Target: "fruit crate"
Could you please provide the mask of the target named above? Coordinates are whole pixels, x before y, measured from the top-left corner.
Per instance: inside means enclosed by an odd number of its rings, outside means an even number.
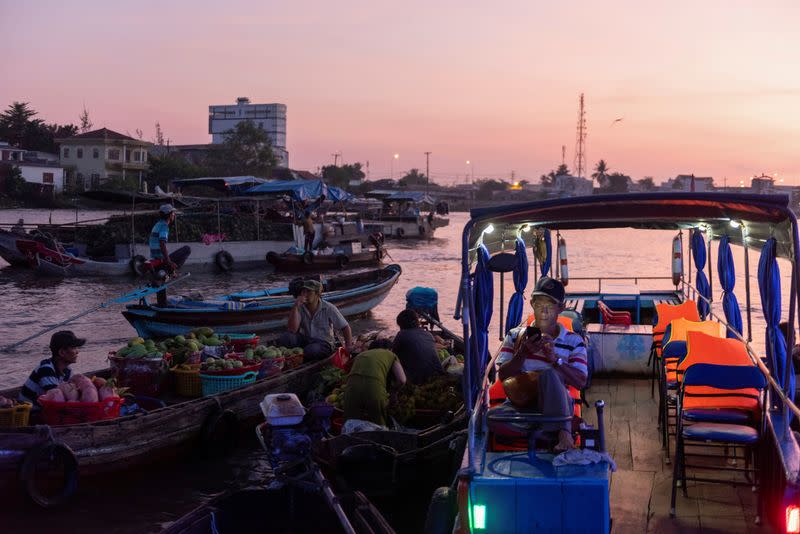
[[[158,397],[161,393],[168,375],[168,365],[165,359],[127,358],[110,354],[108,358],[112,369],[116,375],[119,387],[129,387],[134,394],[154,397]]]
[[[42,407],[42,417],[45,423],[52,426],[78,424],[110,419],[119,417],[121,407],[124,401],[119,397],[111,397],[99,402],[62,402],[45,400],[40,397],[39,402]]]
[[[32,406],[30,403],[21,403],[8,408],[0,409],[0,427],[7,428],[14,428],[28,426],[30,414]]]
[[[234,352],[242,352],[248,348],[255,348],[258,344],[261,338],[255,334],[228,334],[230,341],[226,343]]]
[[[171,369],[175,380],[175,390],[178,395],[186,397],[198,397],[202,396],[202,386],[200,376],[200,364],[189,364],[193,369],[185,369],[175,368]]]
[[[210,396],[227,391],[236,389],[255,382],[257,375],[253,370],[236,376],[227,376],[211,375],[201,372],[200,374],[203,396]]]

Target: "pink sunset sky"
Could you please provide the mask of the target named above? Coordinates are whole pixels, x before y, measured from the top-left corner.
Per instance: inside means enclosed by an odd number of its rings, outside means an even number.
[[[0,1],[1,109],[16,101],[28,101],[46,122],[77,122],[84,103],[96,127],[104,126],[125,133],[141,129],[152,140],[157,120],[172,144],[210,143],[207,125],[208,105],[233,104],[238,96],[247,96],[255,103],[285,102],[291,168],[314,170],[333,161],[332,153],[341,151],[344,162],[369,161],[371,179],[389,177],[392,155],[398,153],[393,177],[412,167],[425,168],[425,151],[431,151],[431,175],[436,182],[463,181],[471,160],[475,177],[508,178],[513,169],[517,177],[533,180],[561,163],[561,145],[567,146],[567,162],[572,169],[579,93],[585,93],[588,131],[587,156],[590,168],[602,157],[612,169],[639,178],[652,175],[657,183],[682,172],[714,177],[718,185],[732,185],[755,174],[776,173],[788,183],[800,185],[800,162],[796,156],[800,131],[800,35],[798,2],[691,1],[655,2],[627,1],[547,2],[543,0],[359,2],[189,1]]]

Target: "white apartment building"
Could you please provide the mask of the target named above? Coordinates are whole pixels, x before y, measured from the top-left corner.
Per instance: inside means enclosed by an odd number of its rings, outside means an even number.
[[[265,130],[270,140],[273,152],[278,160],[278,166],[288,168],[288,153],[286,149],[286,105],[277,103],[263,104],[251,104],[248,97],[239,97],[234,105],[217,105],[209,106],[209,133],[212,137],[212,144],[220,144],[224,142],[226,133],[235,128],[238,123],[245,120],[250,121]]]
[[[114,178],[135,178],[141,183],[146,176],[149,166],[148,150],[152,143],[130,137],[108,129],[103,128],[56,141],[61,145],[60,151],[61,163],[67,170],[67,182],[69,187],[79,190],[86,190],[100,187],[105,182]]]

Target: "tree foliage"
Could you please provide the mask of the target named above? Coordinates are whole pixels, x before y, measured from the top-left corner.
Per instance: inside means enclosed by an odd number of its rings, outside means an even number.
[[[232,176],[251,175],[259,177],[269,177],[273,168],[277,165],[277,159],[274,155],[268,135],[263,128],[250,121],[241,121],[231,130],[226,133],[225,140],[219,149],[211,151],[208,157],[208,165],[215,175],[222,176]]]
[[[4,190],[9,197],[15,199],[21,199],[24,197],[26,190],[26,182],[22,175],[21,170],[16,166],[11,166],[6,175],[4,182]]]
[[[629,185],[631,182],[631,178],[625,174],[619,173],[613,173],[605,176],[604,184],[601,188],[603,192],[612,193],[627,193],[629,190]]]
[[[637,181],[639,186],[642,191],[652,191],[656,189],[653,178],[648,176]]]
[[[428,185],[428,179],[425,174],[420,172],[419,169],[412,168],[406,175],[399,180],[398,184],[402,187],[415,187]]]
[[[476,199],[481,200],[491,200],[493,197],[493,192],[507,190],[510,184],[502,180],[486,179],[481,180],[477,180],[475,184],[479,187],[476,193]]]
[[[150,156],[149,161],[150,166],[148,178],[148,181],[154,185],[158,185],[166,190],[171,180],[183,178],[197,178],[211,175],[213,173],[207,168],[190,162],[180,155],[168,153],[162,156]]]
[[[91,131],[92,127],[93,127],[93,123],[90,118],[88,111],[84,104],[83,110],[79,118],[79,129],[81,133],[85,133]]]
[[[8,142],[12,145],[28,150],[33,150],[54,153],[58,153],[58,147],[55,140],[61,138],[70,137],[78,133],[78,127],[72,124],[60,125],[55,123],[47,124],[41,119],[36,118],[37,112],[31,108],[29,103],[14,101],[5,111],[0,114],[0,139]]]
[[[607,177],[609,168],[606,162],[602,159],[597,162],[595,169],[595,172],[591,174],[592,179],[597,181],[598,185],[602,188],[607,187],[608,183]]]
[[[569,170],[568,166],[562,163],[554,170],[547,174],[540,175],[540,181],[543,185],[548,186],[552,186],[555,182],[555,177],[558,176],[568,175],[570,171]]]
[[[352,164],[344,164],[340,166],[330,165],[322,167],[322,179],[328,184],[344,189],[348,188],[349,184],[351,180],[357,180],[362,181],[365,177],[365,173],[363,172],[361,163],[357,162]]]

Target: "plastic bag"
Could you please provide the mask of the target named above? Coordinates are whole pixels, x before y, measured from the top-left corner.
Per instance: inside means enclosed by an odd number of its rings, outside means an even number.
[[[352,365],[352,359],[350,355],[344,347],[339,347],[334,353],[332,360],[332,364],[348,374]]]

